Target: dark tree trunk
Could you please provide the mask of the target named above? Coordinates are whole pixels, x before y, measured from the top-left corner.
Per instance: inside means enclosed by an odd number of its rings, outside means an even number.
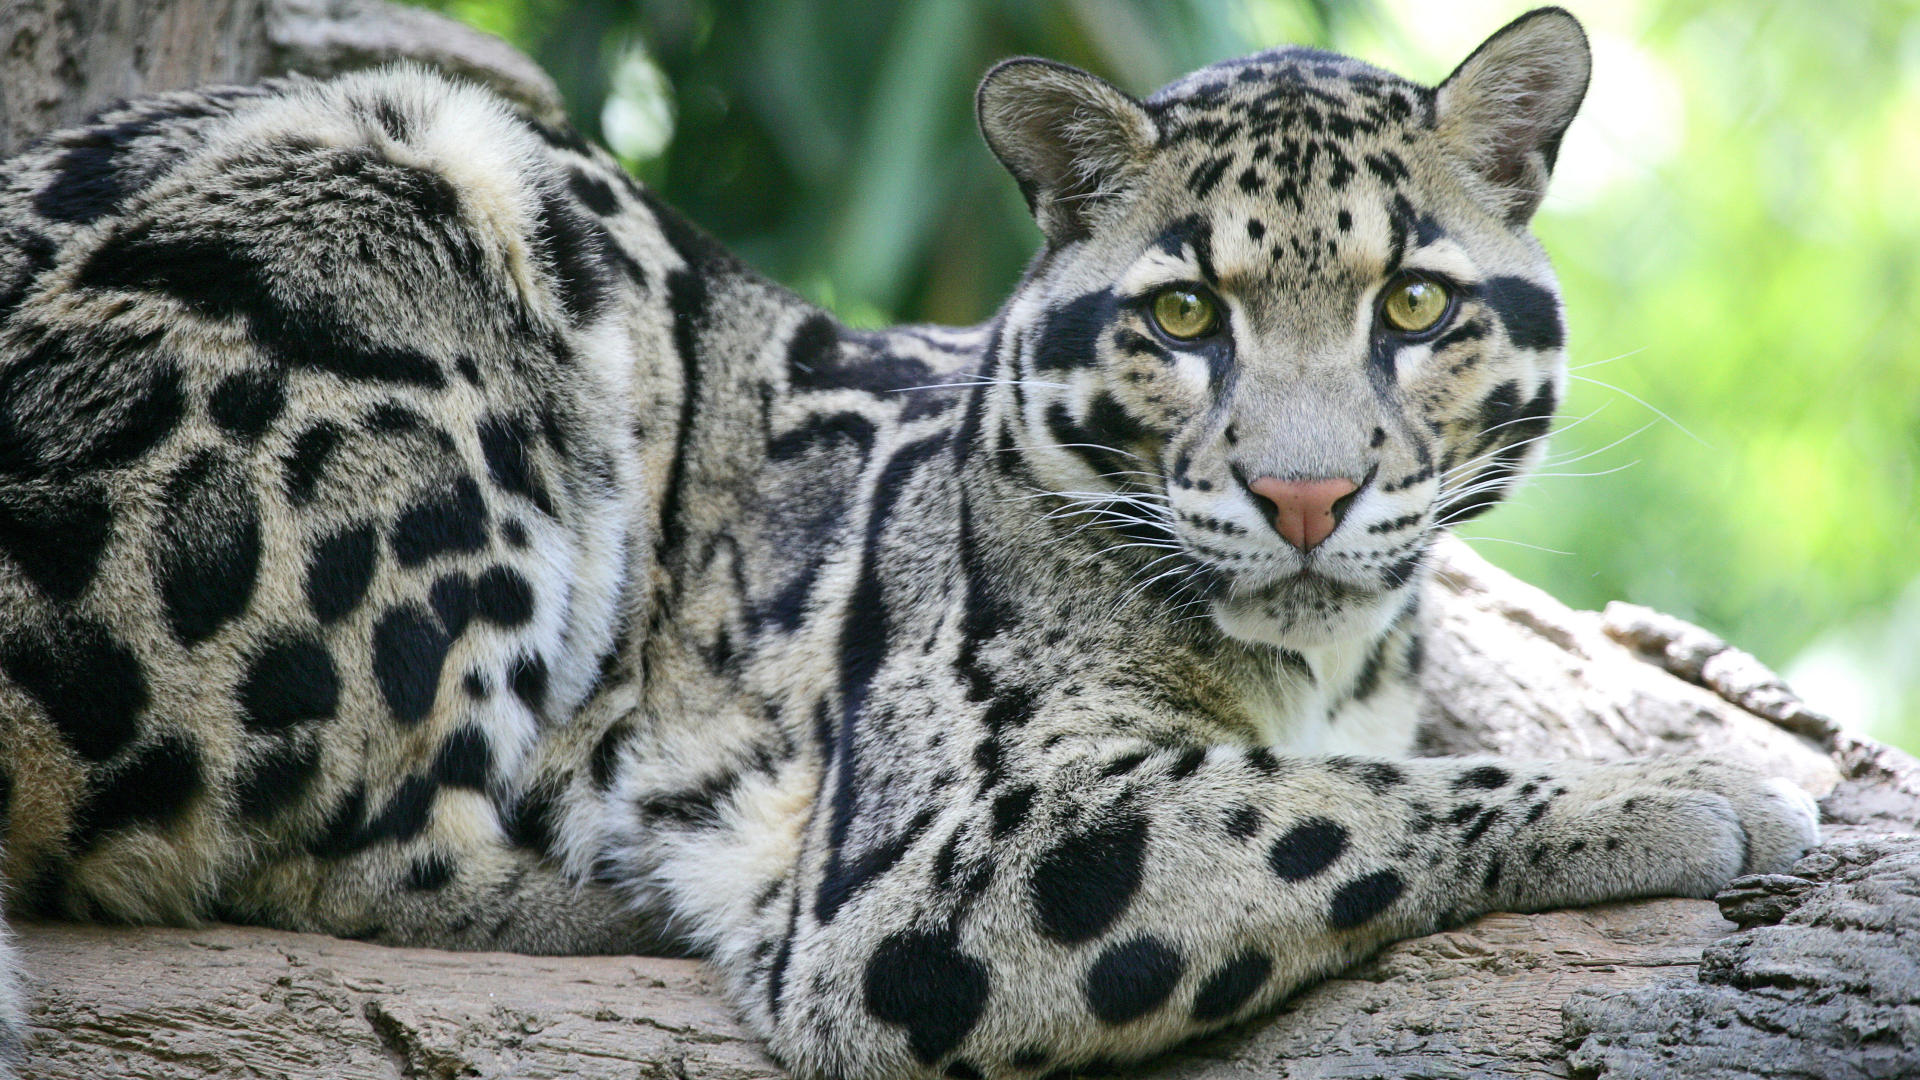
[[[0,156],[9,155],[37,133],[75,122],[101,106],[137,94],[220,82],[245,83],[288,72],[321,75],[398,60],[413,60],[482,81],[551,119],[562,115],[558,93],[551,79],[534,63],[499,40],[433,14],[373,0],[0,0]]]

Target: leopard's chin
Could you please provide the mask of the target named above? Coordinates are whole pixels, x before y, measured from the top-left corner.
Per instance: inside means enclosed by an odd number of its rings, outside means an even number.
[[[1317,573],[1304,572],[1275,580],[1248,591],[1217,597],[1209,602],[1213,621],[1225,634],[1242,641],[1298,650],[1324,647],[1371,637],[1383,629],[1399,606],[1398,591],[1364,588]]]

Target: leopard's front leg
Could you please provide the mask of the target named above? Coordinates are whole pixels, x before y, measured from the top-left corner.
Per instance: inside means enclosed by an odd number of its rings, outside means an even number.
[[[899,822],[835,821],[828,805],[817,808],[798,875],[753,933],[762,935],[751,971],[732,972],[745,1009],[789,1068],[806,1077],[1025,1076],[1092,1059],[1134,1058],[1253,1012],[1391,942],[1494,909],[1532,909],[1642,895],[1709,895],[1736,874],[1781,869],[1817,838],[1813,803],[1803,793],[1740,768],[1700,759],[1602,765],[1286,758],[1259,747],[1165,747],[1117,739],[1053,753],[984,790],[970,789],[908,810]]]

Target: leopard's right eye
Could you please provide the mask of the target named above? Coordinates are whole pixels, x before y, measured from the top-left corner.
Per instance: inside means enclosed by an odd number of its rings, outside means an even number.
[[[1389,284],[1383,295],[1380,310],[1386,322],[1394,329],[1407,334],[1419,334],[1433,329],[1449,311],[1452,299],[1447,288],[1438,281],[1422,276],[1404,275]]]
[[[1190,287],[1174,286],[1160,291],[1153,296],[1150,306],[1150,314],[1157,327],[1170,337],[1182,341],[1196,339],[1216,330],[1219,321],[1217,307],[1214,301],[1204,293]]]

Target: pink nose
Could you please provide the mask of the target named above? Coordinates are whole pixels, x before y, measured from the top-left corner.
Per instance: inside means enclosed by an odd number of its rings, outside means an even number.
[[[1272,477],[1260,477],[1247,484],[1253,493],[1271,503],[1274,509],[1273,525],[1283,538],[1303,552],[1309,551],[1327,538],[1337,527],[1336,502],[1357,490],[1356,482],[1341,478],[1320,478],[1304,480],[1282,480]]]

